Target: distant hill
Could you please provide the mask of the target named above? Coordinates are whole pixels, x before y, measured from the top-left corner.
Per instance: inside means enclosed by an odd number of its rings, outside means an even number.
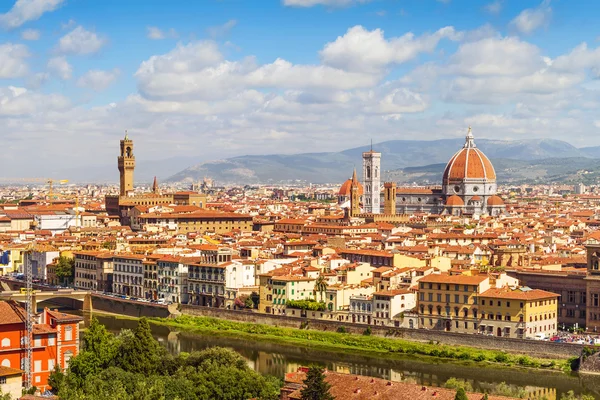
[[[598,183],[600,176],[600,160],[585,158],[549,158],[547,159],[529,161],[508,159],[491,159],[497,175],[498,182],[506,184],[511,183],[515,184],[528,183],[549,183],[556,182],[572,184],[580,182],[586,184]],[[386,172],[385,179],[403,184],[430,184],[440,185],[446,163],[414,167],[410,167]]]
[[[600,159],[600,146],[597,146],[593,147],[588,147],[580,148],[581,151],[589,157],[596,158]]]
[[[360,172],[362,165],[362,152],[369,150],[369,145],[336,152],[283,155],[278,154],[254,156],[242,156],[200,163],[187,168],[171,176],[167,181],[176,182],[185,182],[196,181],[207,175],[221,184],[236,183],[273,183],[298,180],[316,183],[340,182],[351,176],[354,166]],[[552,160],[570,158],[569,164],[591,161],[594,156],[591,150],[578,149],[566,142],[552,139],[539,139],[511,141],[476,139],[477,146],[494,162],[509,159],[527,162],[523,163],[506,162],[507,168],[524,168],[523,175],[534,179],[538,172],[543,176],[553,175],[566,167],[565,162],[551,161],[547,163],[526,163],[538,160]],[[436,172],[430,169],[442,168],[453,154],[463,146],[464,138],[428,141],[402,140],[386,141],[373,146],[375,150],[382,153],[382,171],[395,171],[401,169],[411,177],[421,176],[432,180]],[[430,170],[428,176],[426,171],[409,169],[424,166]],[[502,171],[502,163],[495,167]],[[437,163],[442,167],[432,167]],[[440,183],[438,179],[431,182]],[[499,171],[499,179],[503,178]]]

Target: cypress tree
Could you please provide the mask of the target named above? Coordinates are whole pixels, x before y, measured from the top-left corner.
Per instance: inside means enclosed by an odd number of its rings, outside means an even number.
[[[304,387],[301,391],[301,400],[334,400],[334,397],[329,392],[330,386],[324,379],[324,369],[317,366],[311,366],[308,371],[305,380],[303,381]]]

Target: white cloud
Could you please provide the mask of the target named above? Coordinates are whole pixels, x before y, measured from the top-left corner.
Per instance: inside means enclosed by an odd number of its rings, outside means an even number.
[[[53,75],[63,80],[67,80],[71,78],[73,70],[71,65],[68,62],[65,57],[59,56],[61,57],[54,57],[49,60],[47,64],[48,71]]]
[[[391,64],[400,64],[415,58],[421,53],[434,51],[441,39],[445,38],[456,40],[461,36],[451,27],[444,27],[432,34],[425,34],[417,37],[412,33],[407,33],[401,37],[397,37],[386,40],[382,29],[377,29],[370,31],[361,26],[356,26],[349,29],[344,36],[340,36],[334,41],[326,44],[320,54],[324,64],[349,71],[357,71],[373,73],[381,70]]]
[[[299,89],[314,88],[347,89],[373,86],[379,79],[372,75],[355,72],[350,72],[324,65],[296,65],[282,59],[276,59],[273,63],[258,65],[253,57],[248,57],[239,61],[225,61],[215,42],[209,41],[202,41],[178,46],[169,53],[159,56],[154,56],[141,64],[135,75],[138,80],[138,88],[141,94],[147,97],[157,99],[213,99],[225,97],[245,88],[290,88]]]
[[[25,88],[19,87],[9,86],[5,88],[0,88],[0,104],[3,104],[0,108],[0,115],[7,116],[12,116],[32,114],[37,112],[53,110],[62,110],[68,107],[70,103],[68,99],[61,95],[52,94],[46,95],[31,92]]]
[[[310,7],[318,5],[337,7],[343,7],[352,5],[357,4],[362,4],[370,2],[372,0],[282,0],[283,6],[306,7]]]
[[[148,26],[150,27],[147,27],[147,37],[152,40],[161,40],[167,38],[177,38],[178,36],[177,31],[176,33],[175,29],[171,28],[167,31],[164,31],[157,27],[152,26]]]
[[[26,75],[28,71],[28,67],[26,60],[30,55],[28,49],[25,45],[19,44],[6,43],[4,44],[0,44],[0,78],[6,79],[7,78],[17,78]]]
[[[210,27],[207,30],[209,34],[212,38],[218,38],[227,35],[237,24],[237,20],[233,19],[231,19],[222,25]]]
[[[101,91],[105,89],[113,83],[114,83],[120,73],[119,69],[114,69],[110,71],[96,70],[91,70],[79,78],[77,85],[84,88],[88,88],[97,91]]]
[[[53,11],[59,7],[65,0],[17,0],[11,9],[6,13],[0,15],[0,25],[7,29],[11,29],[18,28],[26,22],[39,19],[44,13]]]
[[[502,5],[502,0],[496,0],[492,2],[487,4],[483,7],[485,11],[489,13],[489,14],[496,15],[500,13],[502,9],[503,3]]]
[[[510,25],[522,34],[529,34],[541,27],[548,25],[552,16],[552,10],[549,0],[544,0],[537,8],[525,9],[516,17],[511,21]]]
[[[34,41],[39,39],[41,35],[39,30],[31,29],[26,29],[21,32],[21,38],[24,40]]]
[[[59,53],[66,54],[80,54],[78,55],[92,54],[97,52],[105,45],[106,41],[105,39],[100,37],[94,32],[88,31],[81,26],[79,26],[59,39],[57,50]]]

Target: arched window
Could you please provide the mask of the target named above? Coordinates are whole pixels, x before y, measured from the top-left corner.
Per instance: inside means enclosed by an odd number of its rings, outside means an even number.
[[[377,178],[378,176],[378,167],[375,167],[374,173],[374,177]]]
[[[1,342],[1,347],[10,347],[10,339],[8,338],[3,338]]]
[[[368,166],[366,168],[366,178],[369,179],[371,178],[371,168],[372,167]]]
[[[430,304],[428,307],[429,314],[432,314],[433,308],[432,304],[431,306]]]
[[[420,313],[423,314],[424,314],[424,305],[420,305]]]
[[[437,306],[437,314],[440,315],[441,315],[441,310],[442,310],[441,306]]]
[[[1,363],[2,366],[5,367],[9,367],[10,369],[11,365],[10,360],[8,359],[3,359]]]
[[[70,350],[69,350],[64,353],[64,360],[65,366],[66,368],[69,364],[70,360],[73,356],[73,352]]]

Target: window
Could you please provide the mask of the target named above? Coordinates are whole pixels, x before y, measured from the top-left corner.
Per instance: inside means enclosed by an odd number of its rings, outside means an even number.
[[[450,303],[450,296],[451,295],[447,294],[446,293],[445,298],[446,303]]]
[[[575,303],[575,291],[568,291],[567,294],[567,302],[570,303]]]
[[[455,303],[459,303],[459,295],[454,295],[454,301]]]
[[[5,367],[9,367],[11,366],[10,361],[9,359],[3,359],[1,365]]]
[[[10,347],[10,339],[8,338],[3,338],[1,342],[1,347]]]
[[[522,302],[520,302],[520,308],[523,308],[524,307],[524,303]]]
[[[485,299],[482,299],[481,301],[481,305],[485,305]]]
[[[48,359],[48,369],[49,371],[53,371],[55,367],[55,360],[53,359]]]
[[[469,291],[469,286],[468,285],[464,285],[464,291],[467,292]]]
[[[599,294],[597,293],[593,293],[592,296],[592,305],[596,307],[600,306],[599,305]]]
[[[441,294],[437,294],[437,302],[442,302],[442,299]]]
[[[419,295],[419,299],[420,301],[424,301],[424,294],[422,291]]]
[[[72,328],[71,326],[67,326],[66,328],[65,326],[65,341],[68,341],[73,340],[72,333]]]
[[[507,302],[507,307],[510,307],[510,302]]]
[[[34,372],[41,372],[42,370],[42,360],[35,360],[34,363]]]

